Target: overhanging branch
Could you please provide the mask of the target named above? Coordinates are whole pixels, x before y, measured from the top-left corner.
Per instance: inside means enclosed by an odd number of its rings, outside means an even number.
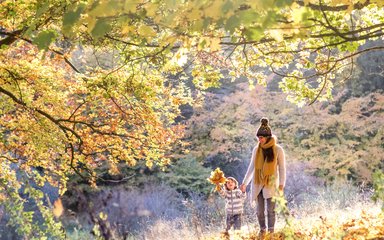
[[[299,0],[295,2],[301,6],[306,6],[312,9],[312,10],[327,11],[333,11],[335,12],[348,10],[350,7],[350,5],[345,5],[334,6],[330,6],[319,4],[319,5],[311,3],[310,3],[306,5],[304,1]],[[358,2],[360,3],[353,4],[353,8],[354,10],[358,10],[362,9],[370,4],[370,0],[368,0],[363,3]]]

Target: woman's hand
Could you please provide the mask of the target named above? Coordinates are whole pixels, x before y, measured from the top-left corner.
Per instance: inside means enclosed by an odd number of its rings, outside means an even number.
[[[283,185],[279,185],[279,190],[282,191],[284,190],[284,186]]]

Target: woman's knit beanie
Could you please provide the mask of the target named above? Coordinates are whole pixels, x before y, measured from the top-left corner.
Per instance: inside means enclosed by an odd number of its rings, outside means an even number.
[[[267,118],[264,117],[260,120],[261,124],[258,130],[256,135],[259,136],[263,136],[265,137],[272,136],[272,132],[270,127],[268,123],[269,122]]]

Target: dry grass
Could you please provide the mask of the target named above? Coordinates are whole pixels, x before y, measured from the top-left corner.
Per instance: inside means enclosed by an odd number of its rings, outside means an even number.
[[[374,240],[384,239],[384,212],[383,214],[378,206],[369,206],[370,204],[363,206],[359,206],[355,209],[336,210],[323,212],[321,215],[312,214],[300,219],[293,218],[290,229],[282,227],[282,224],[278,224],[276,233],[268,234],[262,238],[258,236],[258,232],[257,227],[250,228],[245,226],[239,231],[231,231],[228,237],[219,232],[207,234],[201,239],[208,240],[218,240],[222,239],[235,240],[252,240],[263,239],[267,240],[290,239],[310,240],[341,239],[345,240],[366,239],[376,239]]]
[[[345,240],[364,239],[384,239],[384,214],[381,210],[379,204],[373,203],[370,199],[360,198],[351,199],[350,204],[342,203],[340,199],[329,198],[320,195],[316,199],[308,200],[303,204],[290,208],[289,227],[282,216],[278,216],[278,220],[276,224],[276,233],[267,235],[262,239],[302,239],[306,240],[341,239]],[[142,238],[148,240],[175,239],[192,240],[196,239],[203,240],[218,240],[222,239],[239,240],[252,240],[261,239],[258,235],[259,230],[256,218],[253,219],[247,218],[240,231],[231,230],[229,236],[226,236],[221,233],[223,222],[219,223],[215,226],[207,227],[195,221],[189,222],[184,219],[178,219],[174,221],[158,221],[146,231]],[[324,192],[329,197],[329,192]]]
[[[149,240],[153,239],[154,240],[162,240],[181,239],[185,240],[192,239],[202,239],[203,236],[201,228],[198,226],[189,224],[185,219],[178,219],[170,221],[165,221],[157,220],[153,225],[148,228],[143,237],[144,239]]]

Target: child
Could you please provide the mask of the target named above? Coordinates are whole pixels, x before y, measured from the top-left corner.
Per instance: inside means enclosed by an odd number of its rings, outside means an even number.
[[[241,227],[241,221],[243,210],[244,201],[246,197],[246,193],[241,191],[238,187],[238,183],[236,179],[232,177],[228,177],[225,184],[225,188],[221,188],[219,192],[221,196],[225,198],[226,202],[226,228],[224,234],[228,236],[228,232],[233,225],[235,230],[239,230]]]

